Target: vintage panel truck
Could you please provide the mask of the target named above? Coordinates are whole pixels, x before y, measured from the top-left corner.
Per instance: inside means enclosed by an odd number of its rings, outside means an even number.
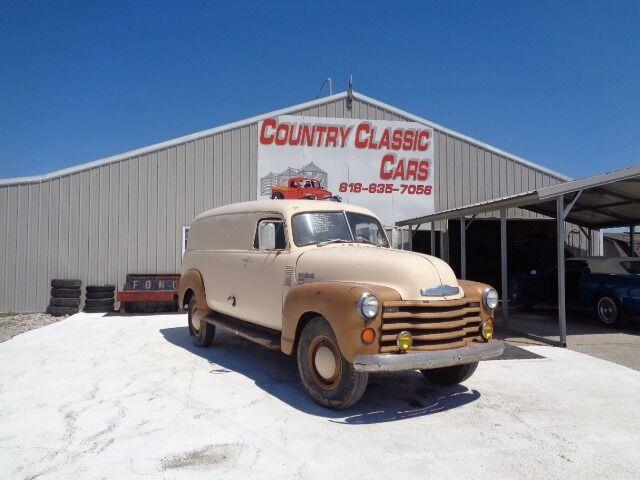
[[[347,408],[357,402],[365,391],[369,373],[418,370],[430,381],[442,384],[455,384],[470,378],[480,361],[502,355],[503,343],[493,339],[494,312],[498,302],[497,292],[488,285],[456,279],[453,270],[439,258],[391,248],[380,221],[367,209],[341,203],[286,200],[268,200],[233,204],[204,212],[192,222],[178,289],[179,305],[187,310],[189,331],[196,345],[206,347],[212,343],[216,328],[224,328],[264,346],[296,356],[300,379],[305,390],[316,403],[335,409]]]

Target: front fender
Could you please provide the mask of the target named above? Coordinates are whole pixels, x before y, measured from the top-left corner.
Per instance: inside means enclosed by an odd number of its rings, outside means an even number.
[[[339,348],[347,361],[352,362],[356,354],[378,354],[382,308],[384,302],[401,299],[399,293],[391,288],[367,284],[344,282],[315,282],[300,285],[292,288],[286,296],[283,307],[283,324],[281,340],[281,348],[284,353],[289,354],[293,353],[296,341],[300,331],[300,321],[306,314],[315,313],[323,316],[331,326],[336,336]],[[364,291],[374,293],[379,299],[381,306],[378,316],[366,324],[375,330],[377,336],[374,342],[368,345],[364,344],[361,340],[361,331],[365,327],[365,321],[357,310],[357,302]]]
[[[195,269],[189,269],[183,274],[181,276],[178,286],[178,294],[179,308],[183,310],[185,296],[187,291],[192,290],[196,296],[196,308],[199,310],[209,310],[206,300],[206,296],[204,284],[202,277],[199,271]]]

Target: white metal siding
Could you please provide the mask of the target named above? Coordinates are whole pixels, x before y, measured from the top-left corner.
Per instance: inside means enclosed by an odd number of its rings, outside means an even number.
[[[188,225],[199,212],[228,203],[255,199],[257,176],[257,122],[196,138],[39,182],[0,186],[0,311],[44,311],[49,299],[49,281],[53,278],[80,278],[84,284],[111,283],[121,288],[127,273],[174,273],[180,270],[182,225]],[[560,179],[448,133],[435,130],[436,176],[435,201],[436,211],[557,183]],[[354,98],[351,111],[344,97],[290,113],[312,116],[388,120],[407,119],[379,106]],[[532,218],[532,214],[509,212],[514,216]]]

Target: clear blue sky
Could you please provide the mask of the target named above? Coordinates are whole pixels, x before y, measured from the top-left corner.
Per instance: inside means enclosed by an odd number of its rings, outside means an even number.
[[[389,2],[185,2],[0,2],[0,178],[38,174],[63,168],[313,99],[323,79],[332,76],[335,91],[345,90],[349,71],[353,72],[356,90],[576,178],[640,163],[640,2]]]

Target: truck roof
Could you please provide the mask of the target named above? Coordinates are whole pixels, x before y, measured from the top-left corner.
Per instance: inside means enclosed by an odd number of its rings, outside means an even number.
[[[195,220],[212,216],[239,213],[262,212],[272,212],[281,214],[286,217],[288,217],[296,213],[312,211],[346,211],[364,214],[376,217],[372,212],[365,208],[354,205],[337,202],[321,200],[259,200],[229,204],[206,211],[198,215]]]

